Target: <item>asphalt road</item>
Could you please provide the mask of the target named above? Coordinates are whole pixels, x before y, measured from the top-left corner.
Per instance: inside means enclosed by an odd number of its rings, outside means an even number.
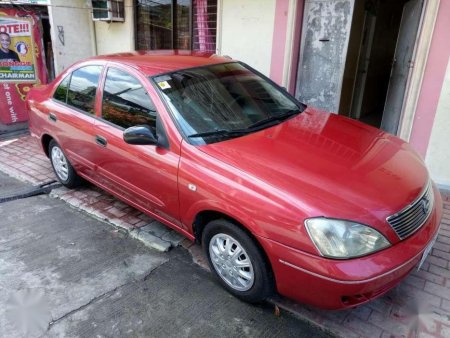
[[[246,304],[231,296],[220,287],[209,273],[192,262],[192,258],[186,250],[178,248],[166,253],[153,251],[108,225],[71,208],[62,201],[43,195],[0,203],[0,337],[279,337],[328,337],[326,333],[314,328],[283,311],[279,316],[275,315],[273,306],[266,304],[255,306]],[[23,184],[0,173],[0,195],[9,194],[27,187]]]

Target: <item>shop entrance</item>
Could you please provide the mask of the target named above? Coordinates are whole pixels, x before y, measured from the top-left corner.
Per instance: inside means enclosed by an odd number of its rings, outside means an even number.
[[[414,67],[414,49],[422,13],[423,0],[403,0],[399,1],[379,0],[367,0],[355,5],[349,43],[339,110],[340,114],[346,115],[387,131],[393,134],[397,134],[410,70]],[[353,56],[353,61],[349,58]]]
[[[296,92],[296,97],[307,104],[356,119],[394,134],[397,133],[410,72],[414,65],[414,52],[423,9],[424,0],[308,0],[305,4]]]

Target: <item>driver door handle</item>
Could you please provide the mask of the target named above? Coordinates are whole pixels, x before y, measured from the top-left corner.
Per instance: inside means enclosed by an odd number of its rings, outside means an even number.
[[[95,138],[95,142],[99,145],[103,147],[106,147],[107,145],[107,140],[103,137],[99,135],[96,135]]]
[[[49,120],[54,121],[52,122],[56,122],[57,120],[57,118],[55,114],[56,113],[50,112],[48,116]]]

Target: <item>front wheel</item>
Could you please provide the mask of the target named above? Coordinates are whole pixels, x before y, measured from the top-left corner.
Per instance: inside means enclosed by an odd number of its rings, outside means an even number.
[[[73,188],[78,186],[82,183],[82,179],[78,175],[65,155],[61,148],[55,140],[51,140],[49,144],[49,150],[50,160],[54,171],[59,181],[65,186],[69,188]]]
[[[225,220],[214,220],[207,225],[203,233],[202,240],[205,253],[208,259],[209,266],[224,288],[237,297],[247,302],[254,303],[260,302],[268,297],[273,291],[273,279],[271,270],[261,250],[247,233],[234,224]]]

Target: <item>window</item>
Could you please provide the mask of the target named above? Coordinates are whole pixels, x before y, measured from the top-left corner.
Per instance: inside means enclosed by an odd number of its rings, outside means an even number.
[[[98,82],[102,68],[101,66],[87,66],[78,69],[72,73],[67,98],[67,104],[79,109],[90,114],[95,114],[95,99]]]
[[[137,0],[137,28],[136,35],[137,39],[136,48],[143,50],[168,49],[174,49],[195,50],[209,52],[215,52],[216,36],[217,8],[217,0]]]
[[[193,44],[192,49],[198,51],[216,53],[216,36],[217,14],[217,0],[193,0]]]
[[[93,10],[92,15],[94,20],[118,21],[124,21],[124,0],[92,0],[92,8]]]
[[[67,92],[68,86],[70,79],[71,74],[68,74],[59,85],[56,90],[54,94],[53,98],[59,101],[66,103],[67,97]]]
[[[170,49],[174,48],[173,43],[173,25],[172,0],[156,0],[152,1],[148,0],[138,0],[137,3],[137,49],[147,50],[154,49]]]
[[[114,68],[109,68],[106,76],[102,106],[102,118],[118,126],[125,128],[138,125],[148,125],[156,134],[156,108],[145,90],[139,80],[125,72]]]

